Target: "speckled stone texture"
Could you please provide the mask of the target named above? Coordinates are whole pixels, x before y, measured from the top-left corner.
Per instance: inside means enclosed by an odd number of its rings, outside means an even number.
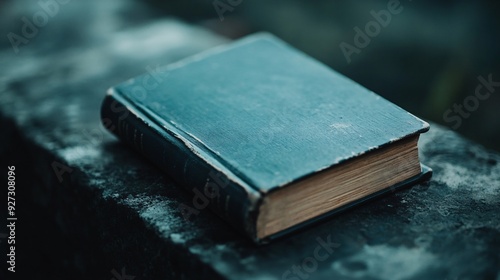
[[[500,279],[500,156],[435,125],[420,140],[421,160],[435,170],[430,182],[390,194],[341,214],[315,226],[268,245],[257,247],[207,209],[190,220],[184,220],[178,207],[182,203],[191,205],[192,195],[176,185],[153,166],[113,137],[99,125],[99,107],[106,89],[124,80],[157,67],[227,41],[208,32],[173,20],[148,21],[97,39],[85,40],[80,37],[93,36],[91,32],[80,34],[75,45],[61,41],[57,51],[48,51],[43,36],[56,36],[47,31],[15,55],[4,41],[0,52],[1,66],[0,71],[0,164],[6,178],[6,165],[16,165],[18,182],[17,194],[19,223],[17,268],[19,272],[35,279],[133,279],[254,279]],[[1,241],[3,259],[6,243]]]

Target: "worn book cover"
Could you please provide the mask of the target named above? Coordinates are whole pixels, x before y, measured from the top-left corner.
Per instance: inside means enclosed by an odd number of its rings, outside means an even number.
[[[210,208],[225,220],[257,242],[268,241],[395,188],[411,184],[430,176],[430,170],[419,163],[417,147],[418,135],[430,129],[428,124],[402,109],[269,34],[257,34],[239,40],[226,46],[216,48],[164,67],[153,75],[149,73],[129,80],[110,89],[103,102],[101,113],[104,126],[161,168],[179,184],[192,192],[193,204],[178,206],[184,218],[193,218],[200,211]]]

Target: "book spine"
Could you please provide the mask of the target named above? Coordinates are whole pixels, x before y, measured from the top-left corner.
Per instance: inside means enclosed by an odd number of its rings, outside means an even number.
[[[256,220],[258,208],[252,200],[249,193],[237,183],[229,179],[227,175],[216,169],[189,149],[184,143],[157,125],[143,115],[131,110],[126,101],[121,102],[112,95],[108,94],[103,101],[101,109],[101,117],[103,125],[120,139],[132,147],[152,162],[162,170],[176,183],[192,192],[193,198],[190,203],[179,205],[179,210],[185,219],[194,219],[197,214],[206,208],[210,208],[225,220],[257,242],[256,235]]]

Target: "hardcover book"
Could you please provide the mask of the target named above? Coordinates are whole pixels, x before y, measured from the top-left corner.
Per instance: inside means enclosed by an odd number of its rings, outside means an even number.
[[[412,184],[429,177],[432,172],[418,161],[418,136],[429,129],[429,124],[304,54],[269,34],[258,34],[246,37],[228,45],[216,48],[164,67],[158,73],[142,75],[111,88],[104,99],[101,114],[104,126],[158,166],[176,182],[193,193],[192,204],[179,204],[182,215],[188,219],[206,208],[212,208],[217,214],[258,243],[268,241],[325,218],[333,214],[394,189]]]

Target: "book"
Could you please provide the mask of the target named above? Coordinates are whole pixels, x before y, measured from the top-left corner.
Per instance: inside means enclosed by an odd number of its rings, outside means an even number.
[[[353,206],[391,191],[430,178],[431,170],[420,162],[418,155],[418,136],[429,129],[429,124],[267,33],[259,33],[196,55],[129,80],[109,89],[101,107],[101,117],[104,126],[159,167],[178,184],[192,192],[192,203],[178,205],[182,216],[188,219],[209,208],[257,243],[264,243],[312,224]]]

